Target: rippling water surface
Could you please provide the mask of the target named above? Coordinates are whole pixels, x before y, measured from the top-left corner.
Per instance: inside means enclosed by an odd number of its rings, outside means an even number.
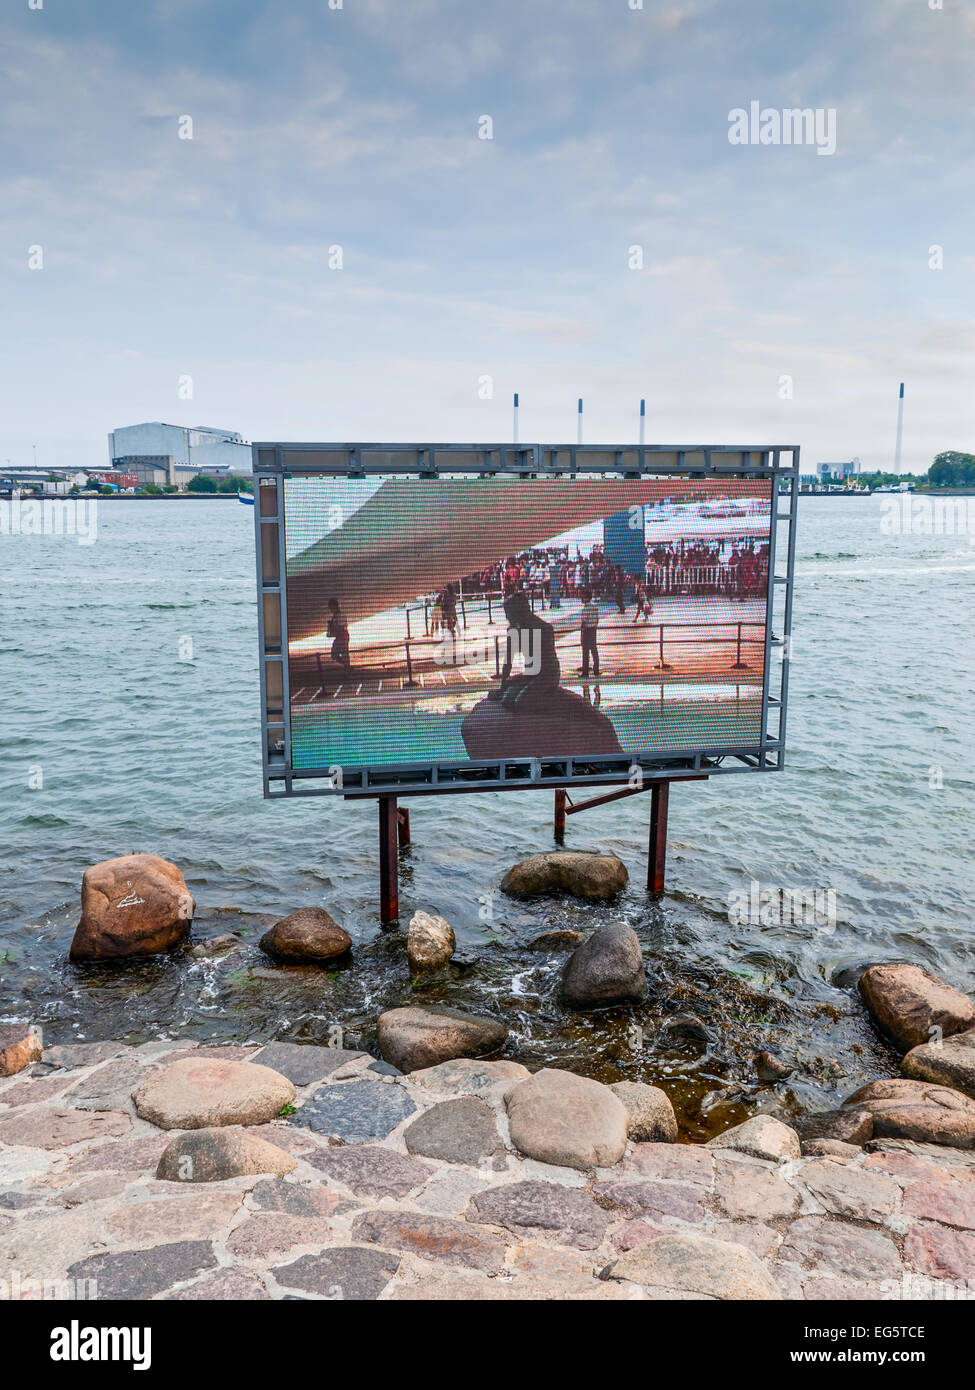
[[[265,804],[260,783],[252,512],[231,501],[104,503],[91,547],[67,537],[0,536],[0,833],[0,1018],[41,1021],[51,1042],[112,1036],[275,1037],[324,1042],[338,1026],[349,1044],[373,1045],[375,1015],[395,1003],[443,1001],[503,1017],[512,1031],[507,1053],[533,1064],[548,1061],[599,1077],[653,1080],[671,1092],[690,1138],[715,1131],[759,1106],[789,1113],[834,1102],[868,1078],[895,1071],[895,1061],[867,1024],[851,985],[864,962],[901,958],[927,965],[964,990],[975,990],[973,751],[975,547],[965,536],[885,536],[881,499],[801,498],[788,771],[782,775],[725,777],[672,789],[667,896],[654,903],[644,893],[648,799],[625,800],[569,821],[567,846],[613,850],[628,864],[631,885],[610,910],[564,902],[523,905],[492,894],[508,865],[522,855],[552,847],[550,792],[413,800],[413,843],[402,862],[402,922],[419,906],[446,915],[458,932],[460,963],[421,989],[411,989],[401,936],[378,931],[375,808],[325,799]],[[193,940],[235,931],[242,944],[228,956],[204,961],[185,954],[131,966],[73,966],[66,961],[85,866],[128,851],[157,852],[179,864],[199,905]],[[642,1007],[580,1017],[561,1010],[556,989],[566,950],[531,944],[550,929],[589,930],[609,914],[637,929],[649,964],[650,995]],[[300,905],[324,905],[355,938],[354,966],[335,972],[271,967],[255,946],[263,926]],[[834,889],[836,928],[729,923],[728,899],[755,879],[765,888]],[[755,1076],[751,1053],[769,1046],[795,1068],[788,1082],[764,1089]]]

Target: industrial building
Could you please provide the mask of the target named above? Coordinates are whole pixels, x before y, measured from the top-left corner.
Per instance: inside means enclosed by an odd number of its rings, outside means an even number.
[[[118,428],[108,435],[111,468],[137,476],[139,485],[150,483],[160,486],[170,484],[184,489],[192,477],[202,474],[217,478],[231,474],[249,476],[251,472],[251,449],[238,432],[201,426],[187,427],[158,422],[152,422]]]

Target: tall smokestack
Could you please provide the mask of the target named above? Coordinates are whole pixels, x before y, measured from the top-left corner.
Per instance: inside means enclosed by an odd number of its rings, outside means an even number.
[[[583,399],[579,397],[577,411],[577,444],[580,445],[583,443]]]
[[[899,474],[901,470],[901,458],[904,402],[905,386],[901,381],[899,390],[898,413],[894,465],[894,473]]]
[[[519,441],[519,394],[515,392],[513,398],[513,441],[516,445]]]
[[[645,399],[641,399],[640,403],[639,418],[639,442],[642,447],[645,442]]]

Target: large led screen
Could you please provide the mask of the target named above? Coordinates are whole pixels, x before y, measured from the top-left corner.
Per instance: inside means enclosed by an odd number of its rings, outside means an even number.
[[[769,478],[609,477],[290,477],[283,482],[292,766],[298,771],[551,758],[748,749],[760,743],[772,485]]]

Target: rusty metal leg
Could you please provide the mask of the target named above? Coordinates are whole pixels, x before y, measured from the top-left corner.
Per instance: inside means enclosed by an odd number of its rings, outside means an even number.
[[[557,843],[563,843],[566,829],[566,790],[561,788],[554,791],[554,837]]]
[[[669,795],[669,781],[655,782],[651,789],[651,811],[649,840],[647,889],[654,894],[664,893]]]
[[[397,826],[399,847],[404,848],[409,846],[411,842],[410,821],[410,814],[408,809],[404,808],[397,808]]]
[[[398,893],[398,860],[397,855],[398,821],[396,796],[382,796],[378,798],[379,810],[380,918],[382,926],[395,923],[399,916]]]

